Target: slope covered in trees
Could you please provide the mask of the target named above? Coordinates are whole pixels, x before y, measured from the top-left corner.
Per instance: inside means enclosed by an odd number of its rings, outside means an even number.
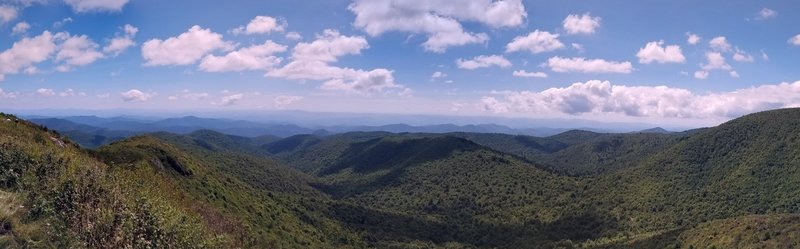
[[[603,134],[575,130],[548,137],[463,133],[440,134],[359,132],[323,136],[301,135],[280,139],[274,137],[246,138],[205,130],[185,134],[157,133],[125,139],[94,150],[83,149],[57,133],[8,115],[0,120],[0,247],[139,247],[147,245],[159,247],[392,248],[751,248],[795,247],[800,243],[797,217],[800,207],[800,109],[785,109],[747,115],[715,127],[680,133]]]

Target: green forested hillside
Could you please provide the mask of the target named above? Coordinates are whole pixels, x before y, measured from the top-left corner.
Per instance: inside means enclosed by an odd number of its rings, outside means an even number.
[[[157,133],[125,139],[94,150],[83,149],[57,133],[7,115],[0,120],[0,247],[115,247],[374,248],[793,248],[800,243],[800,124],[800,109],[784,109],[748,115],[712,128],[667,134],[649,133],[607,134],[573,131],[545,138],[493,134],[396,134],[380,132],[356,132],[328,136],[300,135],[282,139],[272,137],[244,138],[211,131],[199,131],[184,135]]]

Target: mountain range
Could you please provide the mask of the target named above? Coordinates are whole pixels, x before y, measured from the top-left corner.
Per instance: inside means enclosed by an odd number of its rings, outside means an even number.
[[[93,117],[26,120],[5,113],[0,120],[0,247],[79,247],[102,248],[132,247],[295,248],[791,248],[799,245],[800,198],[800,109],[782,109],[746,115],[715,127],[676,132],[654,129],[625,133],[570,130],[547,136],[494,132],[458,131],[448,125],[443,133],[429,127],[398,133],[409,126],[356,130],[300,130],[293,126],[275,126],[273,133],[231,134],[223,129],[271,129],[260,124],[188,117],[147,122],[121,118],[106,120]],[[78,132],[106,138],[96,143],[79,142]]]

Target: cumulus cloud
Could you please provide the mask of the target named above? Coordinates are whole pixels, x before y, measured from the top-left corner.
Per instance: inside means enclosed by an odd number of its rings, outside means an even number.
[[[127,4],[128,0],[65,0],[66,3],[72,7],[74,11],[78,13],[85,12],[116,12],[121,11],[124,5]]]
[[[506,53],[521,51],[528,51],[531,53],[535,54],[557,50],[564,47],[564,44],[558,40],[559,34],[554,34],[544,31],[534,30],[536,31],[530,33],[526,36],[519,36],[515,38],[509,43],[506,46]]]
[[[709,41],[709,45],[711,49],[722,52],[726,52],[730,51],[732,47],[730,43],[726,40],[726,37],[720,36],[716,37]]]
[[[135,27],[129,24],[122,27],[123,33],[120,35],[118,35],[114,38],[103,48],[103,52],[111,55],[116,56],[128,49],[136,44],[133,40],[134,37],[139,30]]]
[[[735,53],[733,57],[734,60],[740,62],[753,62],[754,60],[753,56],[752,56],[744,51],[741,50],[737,48]]]
[[[277,19],[273,17],[267,16],[257,16],[249,22],[246,26],[241,26],[231,31],[232,33],[237,35],[242,34],[264,34],[274,32],[283,32],[287,25],[286,21],[282,19]]]
[[[479,101],[485,110],[499,113],[508,112],[579,115],[584,114],[618,114],[637,117],[696,118],[710,118],[717,117],[732,118],[745,114],[769,109],[800,106],[800,81],[740,89],[729,92],[696,94],[686,89],[663,86],[636,86],[614,85],[607,81],[592,80],[583,83],[579,82],[563,88],[550,88],[540,92],[532,91],[516,91],[496,92],[496,96],[485,96]]]
[[[16,92],[8,92],[0,88],[0,98],[8,99],[12,99],[16,98],[17,94]],[[2,80],[1,78],[0,81]]]
[[[151,98],[156,94],[152,93],[148,93],[135,89],[131,89],[131,90],[124,92],[121,93],[122,100],[126,102],[142,102],[146,101]]]
[[[0,5],[0,24],[5,24],[17,18],[18,12],[16,8],[11,6],[4,5]]]
[[[26,22],[18,22],[12,29],[12,35],[15,35],[22,34],[26,33],[31,26]]]
[[[36,94],[38,95],[48,97],[57,95],[53,89],[42,88],[40,88],[36,90]]]
[[[443,53],[448,47],[487,42],[488,38],[487,34],[466,32],[460,22],[465,21],[477,22],[493,28],[510,27],[515,27],[524,23],[527,15],[521,0],[403,0],[356,0],[347,8],[357,16],[353,25],[357,28],[361,29],[371,36],[378,36],[386,32],[395,31],[427,35],[427,40],[423,44],[424,50]]]
[[[694,73],[694,77],[698,79],[706,79],[708,77],[709,73],[708,71],[697,71]]]
[[[764,7],[766,8],[762,8],[758,13],[756,19],[759,20],[764,20],[776,17],[778,14],[778,12],[777,11]]]
[[[800,46],[800,34],[797,35],[793,37],[788,40],[789,43],[796,46]]]
[[[727,64],[726,60],[721,53],[717,52],[709,52],[705,54],[707,60],[706,64],[702,65],[702,68],[707,71],[714,70],[731,70],[731,65]]]
[[[241,101],[244,97],[244,95],[240,93],[236,94],[235,94],[224,96],[221,98],[220,105],[227,106],[235,105],[237,102]]]
[[[649,64],[653,62],[664,63],[682,63],[686,60],[682,52],[680,46],[676,45],[663,46],[665,41],[661,41],[655,41],[647,43],[645,46],[638,51],[637,56],[639,58],[639,62],[645,64]]]
[[[302,35],[297,32],[287,32],[285,36],[286,39],[296,41],[301,40],[303,39]]]
[[[528,72],[524,70],[517,70],[512,73],[513,76],[519,77],[538,78],[547,78],[548,76],[546,73],[542,72]]]
[[[273,56],[273,54],[286,51],[287,47],[269,40],[262,44],[243,48],[229,53],[223,56],[208,55],[204,57],[199,66],[201,70],[209,72],[223,72],[253,70],[266,70],[271,69],[283,60],[279,57]]]
[[[470,70],[480,68],[485,68],[489,67],[496,66],[504,68],[512,65],[512,63],[502,56],[496,55],[481,55],[468,60],[461,59],[457,59],[456,62],[458,68]]]
[[[695,34],[691,33],[687,33],[687,43],[691,45],[695,45],[699,43],[702,39],[701,37]]]
[[[600,17],[593,17],[588,13],[581,15],[571,15],[567,16],[563,22],[563,27],[567,32],[569,34],[593,34],[600,25],[601,19]]]
[[[734,78],[738,78],[740,77],[738,73],[735,71],[730,71],[729,73],[730,77]]]
[[[73,36],[64,32],[56,34],[55,39],[64,41],[58,46],[58,51],[56,54],[54,61],[57,62],[64,62],[65,64],[60,66],[65,69],[65,71],[74,66],[84,66],[92,63],[104,57],[102,53],[98,51],[99,45],[90,39],[85,35],[77,35]]]
[[[432,82],[433,81],[437,79],[442,78],[448,77],[446,76],[448,75],[444,73],[439,71],[437,71],[433,73],[430,78]]]
[[[624,62],[608,61],[601,59],[587,59],[582,57],[570,58],[564,58],[556,56],[549,59],[545,64],[548,67],[555,72],[569,72],[592,73],[621,73],[626,74],[632,72],[633,68],[631,62]]]
[[[300,101],[305,98],[299,96],[280,95],[282,96],[278,96],[273,99],[274,105],[277,109],[282,109],[296,102]]]
[[[205,99],[209,97],[209,94],[204,92],[200,92],[194,93],[196,92],[191,92],[187,89],[181,91],[181,94],[170,96],[167,98],[170,100],[176,100],[179,98],[187,99],[192,100],[201,100]]]
[[[2,80],[6,74],[16,74],[22,69],[31,67],[35,64],[47,60],[56,49],[56,45],[53,41],[53,36],[50,32],[46,31],[39,35],[31,38],[27,37],[13,44],[12,47],[0,53],[0,80]]]
[[[69,23],[73,21],[73,19],[69,17],[63,19],[60,21],[56,21],[58,22],[53,23],[53,25],[52,25],[54,29],[58,29]]]
[[[339,56],[360,54],[361,50],[368,48],[368,44],[365,38],[360,36],[345,36],[334,30],[326,30],[312,42],[303,42],[296,44],[292,50],[291,61],[282,67],[269,71],[266,76],[298,80],[325,80],[320,89],[367,95],[394,88],[404,87],[394,82],[393,71],[381,68],[369,71],[358,69],[336,67],[330,64],[338,61]]]
[[[235,45],[230,42],[224,41],[222,35],[213,32],[209,29],[203,29],[202,27],[195,25],[185,32],[175,37],[171,37],[165,40],[153,39],[146,41],[142,46],[142,56],[144,57],[146,66],[179,65],[184,65],[193,64],[207,54],[218,50],[227,51],[233,49]]]

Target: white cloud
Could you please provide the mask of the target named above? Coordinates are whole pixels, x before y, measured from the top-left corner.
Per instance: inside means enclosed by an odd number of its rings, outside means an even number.
[[[62,27],[68,23],[72,22],[73,20],[72,18],[68,17],[63,19],[60,21],[58,21],[52,24],[53,28],[58,29]]]
[[[135,46],[136,43],[133,41],[133,37],[137,34],[139,29],[129,24],[126,24],[123,28],[123,34],[117,36],[110,41],[107,46],[103,48],[103,52],[111,55],[116,56],[123,52],[130,47]]]
[[[519,77],[538,78],[547,78],[548,76],[546,73],[542,72],[528,72],[524,70],[517,70],[512,73],[513,76]]]
[[[714,70],[730,70],[731,66],[727,64],[725,59],[720,52],[709,52],[705,54],[707,61],[706,65],[702,65],[702,68],[707,71]]]
[[[771,9],[764,7],[766,8],[761,8],[763,9],[759,11],[756,19],[759,20],[764,20],[776,17],[778,14],[779,13]]]
[[[6,74],[16,74],[22,69],[30,67],[37,63],[47,60],[56,49],[56,45],[53,41],[53,36],[50,32],[46,31],[40,35],[32,38],[27,37],[13,44],[12,47],[0,53],[0,79],[3,79]]]
[[[296,41],[301,40],[303,39],[302,35],[297,32],[288,32],[287,34],[286,32],[285,38],[289,40],[293,40]]]
[[[0,88],[0,98],[12,99],[16,98],[17,94],[16,92],[7,92]],[[2,78],[0,78],[0,81],[2,81]]]
[[[135,89],[131,89],[131,90],[121,93],[121,96],[124,102],[142,102],[146,101],[151,98],[156,94],[152,93],[148,93]]]
[[[769,57],[767,53],[763,50],[761,52],[761,56],[764,61],[769,61]]]
[[[632,72],[633,68],[631,62],[624,62],[608,61],[601,59],[586,59],[582,57],[570,58],[564,58],[556,56],[549,59],[545,64],[547,66],[554,72],[570,72],[593,73],[621,73],[626,74]]]
[[[291,61],[282,67],[269,71],[266,76],[299,80],[326,80],[320,88],[324,90],[341,91],[348,93],[354,93],[362,95],[368,95],[388,89],[403,87],[394,82],[393,71],[381,68],[368,71],[356,69],[336,67],[329,64],[339,61],[338,57],[354,54],[360,54],[361,50],[368,48],[368,44],[365,38],[360,36],[345,36],[334,30],[326,30],[311,43],[302,42],[295,45],[292,51]]]
[[[55,91],[52,89],[42,88],[40,88],[36,90],[36,94],[39,94],[37,95],[48,97],[56,95]]]
[[[203,29],[202,27],[195,25],[185,32],[175,37],[171,37],[165,40],[153,39],[145,42],[142,46],[142,55],[146,61],[145,66],[174,65],[185,65],[192,64],[199,60],[205,55],[211,52],[219,50],[227,51],[233,49],[234,45],[230,42],[224,41],[222,35],[215,33],[208,29]]]
[[[199,66],[201,70],[209,72],[225,72],[251,70],[268,70],[279,64],[283,60],[279,57],[273,56],[273,54],[286,51],[287,47],[269,40],[260,45],[255,45],[234,51],[222,56],[207,55],[202,61]]]
[[[58,46],[58,51],[56,54],[54,61],[57,62],[62,62],[66,63],[64,66],[67,70],[73,66],[84,66],[92,63],[99,59],[105,57],[102,53],[98,51],[99,45],[90,39],[86,35],[74,36],[62,32],[55,35],[55,39],[64,41]]]
[[[637,56],[639,58],[639,62],[645,64],[649,64],[653,62],[664,63],[682,63],[686,60],[679,45],[669,45],[664,47],[664,40],[658,41],[649,42],[642,48],[638,51]]]
[[[487,56],[485,55],[481,55],[469,60],[459,59],[456,60],[456,65],[457,63],[458,68],[472,70],[472,69],[483,68],[489,67],[496,66],[504,68],[512,65],[511,62],[502,56],[496,55],[491,55]]]
[[[734,60],[740,62],[753,62],[754,60],[753,56],[752,56],[744,51],[741,50],[737,48],[735,53],[733,57]]]
[[[28,29],[30,29],[31,26],[26,22],[18,22],[12,29],[12,33],[13,35],[22,34],[26,33]]]
[[[222,97],[221,100],[220,104],[224,106],[229,106],[234,105],[238,102],[244,98],[244,95],[240,93],[236,94],[234,94]]]
[[[570,15],[565,18],[563,22],[563,27],[567,32],[569,34],[593,34],[600,25],[601,17],[593,17],[588,13],[581,15]]]
[[[738,73],[735,71],[730,71],[729,73],[730,77],[734,78],[738,78],[740,77]]]
[[[181,94],[172,96],[169,96],[170,100],[175,100],[179,98],[189,99],[190,100],[202,100],[208,98],[210,95],[208,93],[202,92],[195,93],[191,92],[188,90],[183,90]]]
[[[11,6],[4,5],[0,5],[0,24],[5,24],[17,18],[18,13],[17,9]]]
[[[403,1],[395,0],[356,0],[347,8],[357,16],[353,25],[357,28],[361,29],[371,36],[378,36],[386,32],[396,31],[427,35],[427,40],[422,44],[426,51],[443,52],[449,47],[486,42],[489,38],[485,33],[474,33],[465,31],[460,22],[465,21],[477,22],[493,28],[521,26],[525,21],[527,14],[521,0],[407,0]]]
[[[687,38],[687,43],[691,45],[695,45],[699,43],[702,39],[701,37],[695,34],[686,32]]]
[[[709,41],[709,46],[714,50],[722,52],[727,52],[731,50],[732,46],[727,42],[726,37],[721,36],[717,37],[716,37]]]
[[[441,78],[443,78],[447,77],[447,74],[444,73],[439,71],[437,71],[433,73],[430,78],[431,78],[431,81]]]
[[[280,95],[282,96],[278,96],[273,99],[274,105],[277,109],[282,109],[296,102],[300,101],[305,98],[300,96],[296,96]]]
[[[234,34],[262,34],[274,32],[283,32],[287,25],[286,21],[281,19],[277,19],[273,17],[267,16],[257,16],[249,22],[246,26],[241,26],[231,31]]]
[[[694,77],[698,79],[706,79],[708,77],[709,73],[708,71],[697,71],[694,73]]]
[[[66,3],[72,7],[74,11],[79,13],[84,12],[116,12],[121,11],[123,7],[129,0],[65,0]]]
[[[559,34],[554,34],[544,31],[534,30],[536,31],[530,33],[526,36],[519,36],[515,38],[509,43],[506,46],[506,53],[521,51],[528,51],[531,53],[535,54],[557,50],[564,47],[564,44],[558,40]]]
[[[797,35],[789,39],[788,42],[793,45],[800,46],[800,34]]]
[[[565,88],[550,88],[540,92],[530,91],[509,91],[500,93],[501,99],[486,95],[480,100],[485,110],[496,112],[511,112],[545,114],[566,114],[570,115],[593,114],[618,114],[637,117],[696,118],[708,118],[719,117],[730,118],[758,111],[777,108],[800,106],[800,81],[740,89],[729,92],[696,94],[686,89],[663,86],[634,86],[614,85],[607,81],[592,80],[584,83],[575,83]]]
[[[571,45],[573,49],[577,50],[580,54],[581,53],[585,52],[584,46],[580,44],[576,43],[572,43]]]

